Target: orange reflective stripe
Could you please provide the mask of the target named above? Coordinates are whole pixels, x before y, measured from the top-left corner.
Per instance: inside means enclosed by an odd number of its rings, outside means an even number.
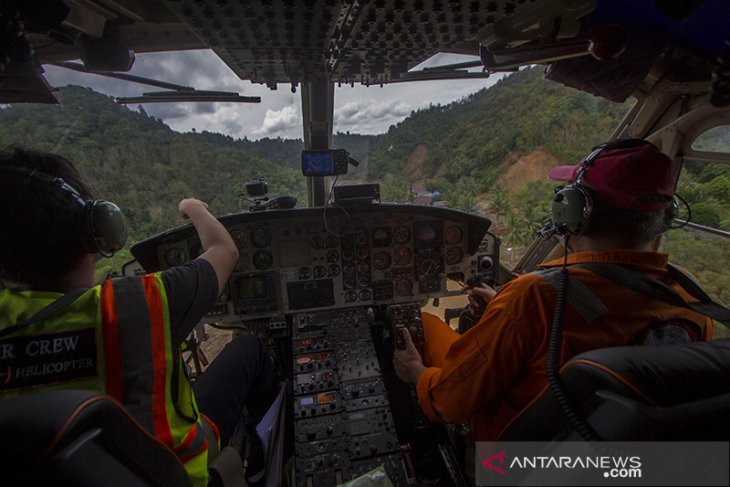
[[[179,455],[178,453],[178,457],[183,464],[184,464],[195,458],[206,451],[208,447],[207,441],[208,440],[204,439],[201,447],[196,451],[186,456]]]
[[[177,447],[174,450],[178,457],[182,459],[187,458],[191,455],[195,456],[201,452],[201,448],[204,444],[207,446],[204,429],[199,423],[195,423],[188,431],[185,438],[181,444]]]
[[[121,347],[119,336],[118,318],[114,296],[114,292],[111,280],[107,280],[102,284],[101,291],[101,311],[102,315],[104,348],[105,374],[106,393],[120,402],[124,402],[123,391],[123,379],[122,370]]]
[[[164,313],[159,289],[154,275],[147,275],[142,277],[142,282],[149,311],[151,346],[154,375],[153,380],[152,403],[152,411],[153,423],[156,435],[159,440],[170,447],[174,447],[171,429],[167,416],[166,403],[167,394],[166,379],[167,374],[166,367],[166,348],[164,326]]]

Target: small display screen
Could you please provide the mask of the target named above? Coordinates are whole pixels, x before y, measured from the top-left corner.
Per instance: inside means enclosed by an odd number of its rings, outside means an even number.
[[[337,397],[335,392],[325,392],[327,393],[322,393],[317,395],[317,400],[318,404],[326,404],[330,403],[335,402]]]
[[[302,153],[302,171],[305,176],[312,176],[329,175],[333,174],[333,156],[331,151],[306,151]]]
[[[314,405],[314,397],[306,397],[300,399],[300,405],[303,406],[309,406]]]
[[[263,298],[268,296],[268,280],[266,275],[253,275],[251,276],[238,276],[235,281],[235,290],[237,298],[242,300],[257,299]]]

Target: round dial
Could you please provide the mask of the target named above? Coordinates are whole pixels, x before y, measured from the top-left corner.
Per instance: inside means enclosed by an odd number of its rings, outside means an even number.
[[[463,256],[463,252],[461,248],[457,246],[453,246],[446,249],[446,265],[454,265],[458,263],[462,260]]]
[[[260,248],[265,247],[269,245],[271,241],[271,234],[268,229],[261,227],[257,227],[252,231],[250,236],[251,242],[255,246]]]
[[[370,290],[368,289],[361,289],[358,294],[360,300],[363,301],[368,301],[372,298],[372,294]]]
[[[355,242],[357,246],[362,246],[367,245],[368,241],[368,237],[367,233],[359,233],[355,235]]]
[[[357,295],[356,291],[352,290],[350,290],[345,293],[344,297],[346,302],[353,302],[357,300]]]
[[[181,248],[175,247],[167,249],[164,255],[165,264],[170,267],[182,265],[186,260],[186,254]]]
[[[397,265],[406,265],[410,263],[412,258],[412,252],[410,248],[406,247],[398,247],[395,249],[394,260]]]
[[[339,241],[337,237],[333,235],[328,235],[326,238],[325,244],[327,248],[334,248],[338,246],[339,242]]]
[[[401,225],[394,228],[393,233],[393,239],[396,243],[400,244],[404,244],[409,241],[411,236],[410,231],[406,226]]]
[[[312,272],[310,268],[305,266],[298,269],[298,276],[299,280],[305,280],[310,278],[312,274]]]
[[[395,291],[396,295],[401,296],[407,296],[412,294],[413,284],[411,280],[406,278],[400,278],[395,280]]]
[[[445,240],[447,244],[452,245],[461,242],[462,236],[463,236],[462,231],[458,226],[454,225],[446,226],[445,235]]]
[[[376,269],[380,270],[384,270],[390,267],[391,261],[391,257],[389,253],[385,251],[377,251],[373,256],[373,265]]]
[[[415,269],[416,277],[420,281],[430,280],[438,276],[442,270],[440,261],[433,257],[425,257],[416,263]]]
[[[321,249],[325,247],[325,242],[323,238],[318,236],[311,238],[310,244],[313,249]]]
[[[328,272],[329,276],[334,277],[338,276],[340,273],[340,267],[336,264],[330,264],[328,267]]]
[[[361,260],[365,260],[369,258],[370,253],[369,249],[366,247],[362,247],[357,250],[357,258]]]
[[[313,272],[314,278],[320,279],[321,278],[325,277],[327,273],[326,268],[323,266],[319,265],[314,268]]]
[[[437,238],[437,233],[435,228],[432,224],[428,223],[424,223],[417,226],[417,230],[416,239],[422,242],[431,242]]]
[[[389,229],[386,227],[379,227],[372,230],[372,244],[376,247],[380,247],[389,246],[391,238]]]
[[[262,270],[270,268],[273,263],[273,256],[269,252],[265,251],[257,251],[253,256],[253,263],[256,268]]]

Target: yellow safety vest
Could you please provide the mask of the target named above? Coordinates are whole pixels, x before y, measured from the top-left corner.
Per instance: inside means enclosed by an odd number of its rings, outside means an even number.
[[[101,391],[121,402],[140,424],[178,456],[195,486],[207,485],[207,443],[194,397],[178,347],[173,345],[168,302],[161,276],[157,273],[138,277],[125,277],[109,280],[88,290],[68,305],[38,322],[0,338],[0,398],[52,389],[87,389]],[[0,294],[0,332],[26,320],[63,295],[51,292],[2,290]]]

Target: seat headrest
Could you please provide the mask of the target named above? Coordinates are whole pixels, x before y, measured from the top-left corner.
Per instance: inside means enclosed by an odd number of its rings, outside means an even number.
[[[562,370],[563,379],[572,394],[585,397],[598,389],[608,389],[653,405],[669,406],[693,400],[716,396],[730,392],[730,339],[679,345],[657,346],[635,346],[600,349],[580,354],[566,363]]]

